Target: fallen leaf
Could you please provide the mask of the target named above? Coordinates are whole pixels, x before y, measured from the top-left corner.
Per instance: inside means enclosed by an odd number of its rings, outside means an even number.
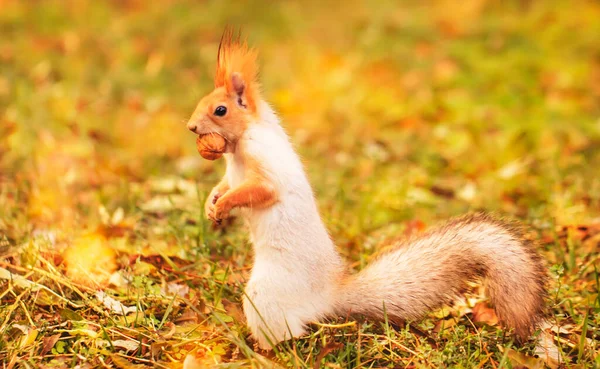
[[[110,356],[110,360],[111,359],[113,364],[118,368],[123,369],[140,369],[149,368],[151,367],[141,364],[134,364],[129,361],[126,359],[120,356],[114,354]]]
[[[554,344],[553,337],[546,330],[542,329],[540,334],[538,338],[538,342],[535,349],[535,354],[546,363],[546,365],[552,369],[558,368],[563,361],[561,355],[559,348]]]
[[[232,302],[224,298],[220,300],[228,316],[232,317],[235,321],[241,322],[245,321],[245,317],[240,304]]]
[[[59,339],[60,339],[61,335],[60,333],[47,337],[44,337],[42,341],[43,342],[41,352],[40,350],[40,355],[44,355],[51,350]]]
[[[173,255],[169,256],[153,254],[154,255],[144,255],[137,254],[129,256],[129,264],[134,265],[138,260],[142,262],[150,264],[155,267],[159,269],[172,268],[181,268],[191,264],[191,262],[178,257]]]
[[[22,338],[20,343],[20,347],[21,349],[34,343],[37,337],[39,332],[36,328],[32,327],[31,327],[26,330],[26,332]]]
[[[98,300],[109,310],[114,313],[120,315],[126,315],[130,313],[134,313],[138,311],[136,306],[131,306],[129,307],[116,300],[102,291],[97,291],[95,295]]]
[[[543,369],[545,368],[543,359],[532,357],[517,351],[511,348],[506,349],[502,347],[503,346],[498,346],[501,352],[503,352],[506,350],[507,354],[506,354],[513,368],[517,368],[538,369]]]
[[[341,348],[343,348],[344,344],[340,342],[328,342],[322,349],[316,358],[313,367],[314,369],[318,369],[322,367],[321,363],[324,357],[330,353]]]
[[[186,309],[179,317],[175,318],[175,323],[179,325],[188,324],[196,324],[200,321],[201,321],[203,317],[198,314],[195,310],[188,308],[186,308]]]
[[[107,243],[105,238],[99,234],[95,233],[91,233],[75,240],[65,251],[63,255],[66,266],[67,276],[73,280],[90,286],[97,285],[103,285],[107,283],[111,275],[117,268],[115,259],[116,255],[113,249]]]
[[[108,340],[100,340],[99,339],[98,344],[103,347],[110,347],[112,343],[112,347],[119,348],[123,349],[128,352],[137,350],[140,346],[140,342],[135,340],[128,340],[120,339],[118,340],[113,340],[109,342]]]
[[[65,320],[77,321],[81,321],[85,319],[79,314],[69,309],[65,308],[66,309],[62,309],[59,311],[59,315]]]
[[[167,340],[167,339],[171,339],[173,336],[177,331],[177,327],[171,322],[167,322],[164,327],[169,329],[164,333],[161,332],[161,338]]]
[[[30,288],[35,291],[41,288],[37,284],[25,278],[20,275],[12,273],[8,270],[4,268],[0,267],[0,279],[9,280],[17,286],[23,288]]]
[[[455,317],[451,317],[451,318],[439,320],[435,325],[434,329],[433,330],[434,333],[439,333],[454,326],[459,322],[459,318]]]
[[[85,336],[94,339],[98,337],[98,332],[95,331],[91,329],[81,328],[74,328],[76,329],[62,330],[58,330],[59,332],[63,332],[67,333],[72,336]]]
[[[188,294],[190,290],[189,286],[173,282],[169,282],[161,287],[161,293],[166,296],[170,296],[175,295],[182,297],[184,297]]]
[[[482,302],[478,302],[472,309],[472,313],[473,317],[472,318],[473,322],[477,323],[478,322],[487,324],[493,326],[498,324],[498,318],[493,308],[488,307],[486,303]]]

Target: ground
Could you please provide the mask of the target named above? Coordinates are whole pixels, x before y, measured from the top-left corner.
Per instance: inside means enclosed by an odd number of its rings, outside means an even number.
[[[348,2],[100,1],[0,1],[0,348],[2,367],[140,367],[179,368],[188,354],[187,367],[326,367],[330,368],[427,367],[497,368],[512,367],[600,367],[599,319],[600,179],[600,3],[592,1],[516,1]],[[274,354],[255,350],[239,306],[253,257],[248,235],[240,219],[216,229],[203,216],[203,200],[225,169],[223,161],[203,161],[195,150],[195,138],[184,125],[199,99],[211,90],[218,40],[226,24],[241,28],[260,53],[263,94],[279,113],[303,159],[327,227],[354,270],[358,270],[395,238],[424,230],[449,217],[482,209],[518,219],[528,226],[549,268],[548,322],[542,334],[555,353],[537,356],[533,340],[518,348],[497,324],[480,288],[475,286],[459,302],[409,325],[393,326],[385,322],[334,320],[313,326],[308,336],[280,345]]]

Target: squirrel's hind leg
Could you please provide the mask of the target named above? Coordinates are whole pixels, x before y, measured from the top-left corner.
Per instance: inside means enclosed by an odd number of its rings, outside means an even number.
[[[262,291],[249,283],[246,288],[246,295],[243,300],[243,307],[247,322],[253,337],[258,343],[260,348],[270,350],[275,345],[282,341],[301,336],[306,333],[305,324],[300,316],[289,310],[285,310],[280,301],[273,301],[273,295],[267,291]]]

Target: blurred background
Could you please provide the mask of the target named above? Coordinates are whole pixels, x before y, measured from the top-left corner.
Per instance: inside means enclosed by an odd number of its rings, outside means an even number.
[[[327,225],[343,252],[360,268],[382,239],[422,229],[444,218],[480,208],[519,218],[552,236],[559,225],[598,224],[600,203],[600,4],[596,1],[473,0],[467,1],[233,1],[0,1],[0,246],[6,263],[16,266],[39,265],[39,258],[53,260],[60,273],[71,258],[88,258],[102,244],[107,244],[108,275],[122,269],[127,255],[167,253],[196,262],[200,256],[215,262],[216,253],[241,268],[250,264],[250,257],[235,258],[241,247],[247,251],[247,234],[240,225],[224,231],[212,230],[202,217],[202,201],[223,172],[224,163],[203,161],[196,151],[195,138],[184,126],[200,97],[211,91],[218,43],[225,25],[240,27],[251,45],[259,50],[264,97],[273,105],[303,158]],[[598,249],[565,250],[558,242],[544,249],[549,263],[576,267]],[[75,244],[85,255],[70,256],[67,250]]]
[[[195,151],[194,138],[184,125],[199,99],[211,90],[218,41],[225,25],[241,27],[251,44],[259,50],[265,98],[273,104],[304,159],[327,215],[354,224],[353,206],[370,208],[369,219],[360,220],[376,226],[392,220],[409,219],[421,212],[447,215],[479,207],[528,216],[567,221],[585,220],[588,206],[598,208],[600,185],[596,176],[600,139],[600,10],[597,2],[523,1],[456,1],[360,2],[260,2],[124,1],[69,1],[27,2],[1,1],[0,79],[2,174],[3,196],[19,197],[31,226],[80,220],[99,204],[128,209],[137,205],[119,196],[123,188],[153,176],[175,175],[195,179],[206,189],[216,182],[212,170],[222,165],[202,161]]]

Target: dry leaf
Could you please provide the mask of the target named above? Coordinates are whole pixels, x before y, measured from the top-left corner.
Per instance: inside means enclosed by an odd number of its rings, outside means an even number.
[[[344,347],[344,344],[340,342],[329,342],[323,347],[321,351],[316,358],[313,367],[314,369],[318,369],[321,368],[321,362],[324,357],[330,353],[334,351]]]
[[[482,302],[478,302],[472,309],[472,315],[473,315],[472,319],[475,323],[479,322],[487,324],[493,326],[498,324],[498,318],[496,314],[494,309],[488,307],[486,303]]]
[[[245,321],[245,317],[240,304],[232,302],[227,299],[223,298],[221,302],[227,314],[227,315],[231,316],[234,320],[235,321],[241,322]]]
[[[120,348],[123,349],[128,352],[130,351],[134,351],[140,348],[140,342],[135,340],[128,340],[120,339],[118,340],[113,340],[109,342],[108,340],[99,340],[98,342],[99,346],[108,347],[112,346],[116,348]]]
[[[511,348],[506,349],[501,346],[498,346],[501,352],[507,351],[507,356],[513,368],[520,367],[518,368],[537,369],[543,369],[545,368],[543,359],[532,357],[517,351]]]
[[[166,296],[170,296],[175,295],[182,297],[184,297],[188,294],[190,290],[189,286],[173,282],[169,282],[161,287],[161,293]]]
[[[114,354],[110,356],[110,357],[113,363],[117,368],[124,369],[140,369],[149,368],[151,367],[141,364],[134,364],[129,361],[126,359],[120,356]]]
[[[56,343],[60,338],[61,334],[60,333],[48,337],[44,337],[42,341],[43,343],[42,348],[40,352],[40,355],[44,355],[52,349]]]
[[[126,315],[130,313],[133,313],[137,312],[137,307],[133,306],[129,307],[124,305],[110,296],[106,294],[102,291],[98,291],[95,295],[98,300],[108,309],[112,312],[119,315]]]
[[[434,329],[433,330],[434,333],[439,333],[454,326],[459,322],[459,318],[455,317],[451,317],[451,318],[439,320],[435,325]]]
[[[555,345],[553,340],[553,336],[544,329],[542,329],[535,349],[535,354],[546,363],[546,365],[552,369],[557,369],[560,365],[561,362],[563,362],[559,348]]]
[[[23,288],[30,288],[34,291],[40,288],[37,284],[25,278],[20,275],[12,273],[8,270],[4,268],[0,267],[0,279],[9,280],[17,286]]]

